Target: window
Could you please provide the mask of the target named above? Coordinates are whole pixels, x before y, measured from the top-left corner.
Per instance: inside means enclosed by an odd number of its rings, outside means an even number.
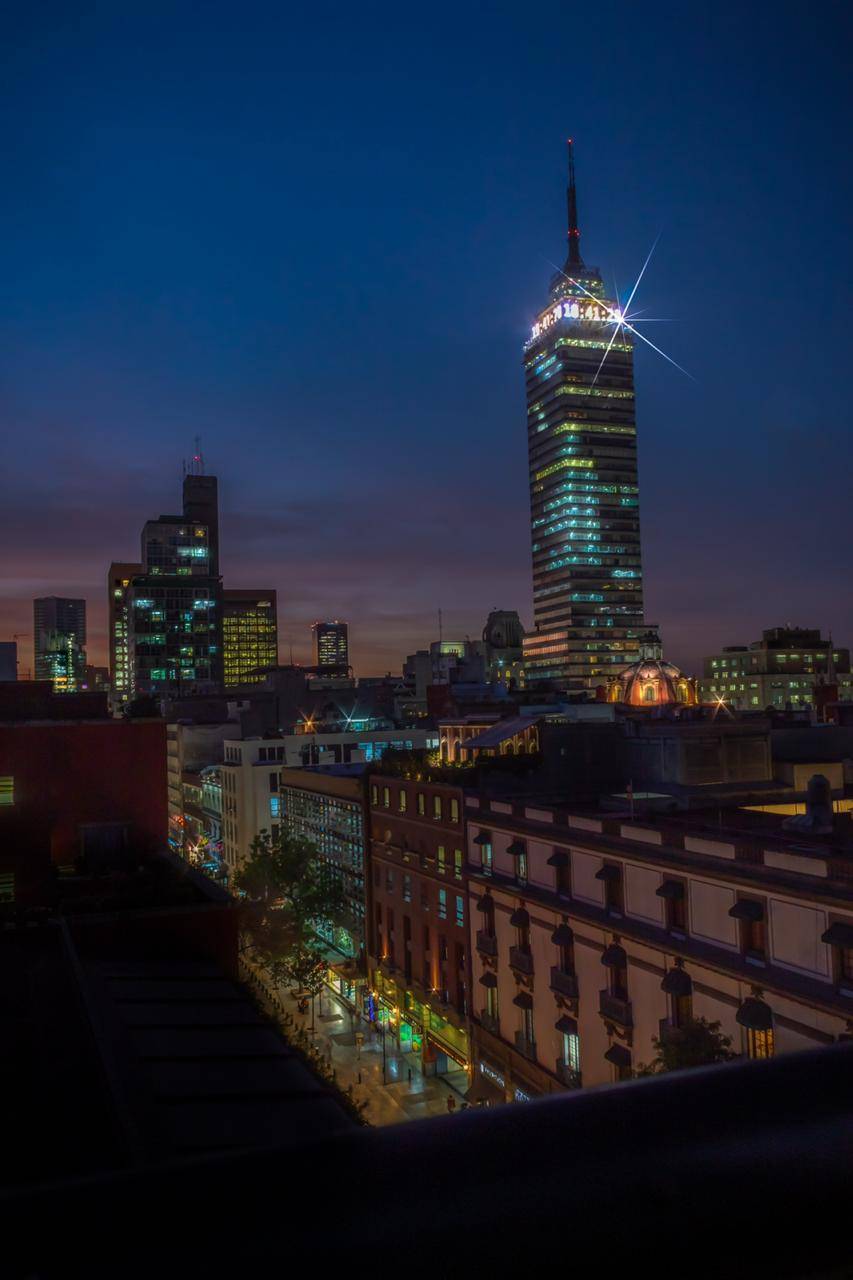
[[[433,819],[441,822],[443,815],[443,806],[441,797],[438,795],[434,795],[433,800]]]
[[[279,775],[275,772],[269,773],[269,789],[270,793],[278,791],[279,781]]]
[[[407,791],[403,788],[401,788],[398,797],[398,808],[400,813],[405,813],[407,810]]]
[[[528,875],[528,863],[527,854],[526,852],[516,857],[516,880],[519,885],[527,885]]]
[[[853,945],[838,947],[838,967],[839,983],[847,987],[853,987]]]
[[[430,907],[429,893],[427,885],[422,882],[421,887],[421,907],[423,911],[428,912]]]
[[[383,807],[388,808],[390,807],[390,788],[386,786],[387,787],[383,787],[382,796],[382,801]]]
[[[438,918],[443,920],[447,918],[447,890],[441,887],[438,892]]]
[[[493,868],[493,854],[491,841],[490,839],[481,845],[481,861],[483,874],[491,875]]]
[[[485,990],[485,1005],[484,1012],[494,1025],[498,1017],[498,1004],[497,991],[496,987],[487,987]]]
[[[371,787],[371,804],[374,806],[378,806],[379,801],[379,797],[378,788],[374,783]]]
[[[596,873],[596,877],[604,882],[604,901],[605,909],[612,914],[621,915],[624,909],[624,897],[622,868],[620,864],[612,863],[604,863],[600,871]]]
[[[12,806],[14,803],[14,778],[11,776],[0,776],[0,806]]]
[[[728,913],[738,920],[739,928],[740,947],[746,961],[757,964],[764,964],[766,959],[766,929],[764,903],[754,899],[740,897]]]
[[[562,1034],[561,1038],[562,1062],[564,1067],[575,1075],[580,1077],[580,1058],[579,1035],[575,1032]]]
[[[444,845],[439,845],[437,849],[437,868],[440,874],[445,874],[446,870],[446,851]]]
[[[462,849],[455,849],[453,854],[454,868],[454,878],[461,881],[462,878],[463,858]]]
[[[747,1032],[747,1046],[748,1056],[753,1059],[766,1059],[774,1056],[775,1044],[774,1029],[758,1030],[750,1028]]]
[[[533,1008],[523,1008],[521,1012],[522,1025],[521,1030],[522,1037],[527,1044],[531,1046],[535,1043],[533,1012]]]
[[[425,797],[424,793],[418,792],[417,795],[417,814],[420,816],[425,816]]]
[[[386,891],[390,893],[394,892],[394,871],[389,867],[386,871]]]
[[[674,994],[670,997],[671,1003],[671,1010],[670,1014],[672,1027],[683,1028],[692,1021],[692,995],[686,992],[681,994]]]
[[[404,873],[402,879],[402,894],[404,902],[411,902],[412,898],[412,878],[410,874]]]
[[[464,915],[464,898],[460,895],[456,895],[455,900],[455,917],[457,926],[463,927],[465,922]]]
[[[459,802],[457,798],[450,798],[450,821],[454,823],[459,823]]]
[[[271,818],[280,818],[280,798],[277,796],[271,796],[269,801],[270,815]]]

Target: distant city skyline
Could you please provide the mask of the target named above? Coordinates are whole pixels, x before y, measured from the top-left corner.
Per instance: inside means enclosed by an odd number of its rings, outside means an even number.
[[[311,623],[320,616],[348,619],[352,665],[360,675],[398,671],[405,656],[437,638],[440,607],[446,637],[476,636],[491,608],[517,609],[529,627],[532,615],[524,398],[518,354],[542,305],[544,282],[563,259],[564,141],[572,133],[582,160],[583,251],[623,293],[660,233],[642,295],[667,351],[696,378],[691,382],[640,345],[635,353],[645,619],[659,626],[667,658],[696,676],[703,656],[786,623],[832,632],[838,645],[853,643],[847,480],[853,457],[846,375],[846,279],[851,275],[850,167],[838,162],[837,125],[849,108],[847,14],[807,20],[792,2],[765,13],[727,4],[672,14],[617,2],[605,12],[544,2],[534,24],[523,11],[454,12],[452,40],[444,12],[342,14],[331,32],[309,13],[212,11],[202,40],[185,13],[15,11],[6,36],[16,55],[3,96],[15,122],[1,222],[4,457],[0,493],[0,640],[19,636],[20,671],[32,670],[32,599],[51,594],[88,600],[88,661],[107,662],[104,578],[113,557],[138,558],[137,531],[173,488],[196,435],[221,488],[222,572],[229,586],[277,591],[281,658],[311,663]],[[567,47],[607,51],[597,72],[569,75]]]

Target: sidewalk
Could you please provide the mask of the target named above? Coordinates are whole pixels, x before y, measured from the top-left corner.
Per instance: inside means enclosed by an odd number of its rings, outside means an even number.
[[[280,986],[275,993],[283,1008],[310,1036],[313,1043],[334,1069],[340,1086],[345,1089],[352,1084],[354,1100],[365,1104],[364,1118],[373,1126],[394,1124],[416,1119],[448,1114],[447,1098],[453,1096],[458,1112],[463,1101],[462,1093],[440,1078],[422,1076],[418,1054],[400,1054],[398,1043],[390,1034],[386,1034],[384,1072],[387,1083],[383,1083],[383,1037],[356,1012],[352,1012],[338,997],[326,989],[314,1000],[314,1030],[311,1032],[312,1016],[310,1004],[307,1014],[299,1014],[295,1000],[287,988]],[[264,977],[264,986],[270,985]],[[359,1032],[363,1040],[358,1043]]]

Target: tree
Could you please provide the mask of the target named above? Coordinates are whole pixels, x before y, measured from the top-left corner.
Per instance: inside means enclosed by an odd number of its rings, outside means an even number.
[[[720,1021],[708,1022],[704,1017],[689,1019],[682,1027],[668,1029],[665,1037],[652,1040],[657,1054],[652,1063],[638,1066],[635,1074],[642,1076],[712,1064],[732,1060],[736,1055],[731,1051],[732,1039],[721,1033]]]
[[[299,989],[315,993],[320,990],[325,968],[320,933],[336,927],[352,926],[349,909],[339,882],[318,857],[316,845],[302,837],[262,830],[252,843],[249,857],[234,877],[233,886],[243,898],[243,923],[245,936],[258,961],[275,982],[291,982]]]

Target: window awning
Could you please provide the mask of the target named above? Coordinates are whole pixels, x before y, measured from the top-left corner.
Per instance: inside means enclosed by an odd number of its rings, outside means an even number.
[[[828,944],[846,947],[853,947],[853,925],[839,921],[834,923],[822,934],[821,941]]]
[[[466,1100],[473,1103],[486,1102],[502,1102],[506,1101],[504,1090],[481,1073],[475,1079],[464,1095]]]
[[[664,899],[671,900],[680,900],[684,898],[685,890],[683,882],[672,880],[664,880],[656,891],[656,895]]]
[[[568,1035],[577,1034],[577,1021],[569,1016],[565,1015],[558,1019],[555,1024],[555,1028],[559,1033]]]
[[[478,898],[476,905],[477,910],[484,913],[491,911],[494,905],[494,899],[488,894],[484,894]]]
[[[473,843],[480,846],[491,843],[491,835],[489,832],[481,830],[478,835],[473,838]]]
[[[563,850],[555,850],[547,860],[547,865],[559,868],[566,867],[569,863],[569,856],[567,852]]]
[[[497,976],[491,971],[483,973],[479,980],[481,986],[490,989],[496,989],[498,984]]]
[[[568,924],[562,922],[554,931],[551,936],[551,942],[558,946],[572,946],[574,939],[574,935],[572,930]]]
[[[676,996],[688,996],[692,994],[692,980],[689,974],[681,967],[674,967],[666,972],[661,983],[661,989],[664,993]]]
[[[604,966],[612,968],[625,968],[627,965],[627,956],[625,950],[619,945],[614,943],[605,948],[601,958],[601,962]]]
[[[772,1009],[763,1001],[751,996],[743,1001],[736,1014],[736,1021],[748,1029],[758,1031],[767,1031],[772,1029],[773,1021]]]
[[[509,922],[511,926],[519,928],[525,928],[529,926],[530,919],[529,914],[525,908],[522,907],[515,910],[510,916]]]
[[[756,922],[764,919],[764,906],[759,902],[748,899],[739,899],[728,912],[729,916],[736,919]]]
[[[522,1009],[529,1010],[533,1008],[533,998],[528,992],[520,991],[513,999],[513,1004]]]
[[[604,1056],[607,1061],[619,1067],[631,1067],[631,1052],[622,1045],[614,1044],[607,1051]]]
[[[520,857],[526,855],[526,845],[524,841],[520,840],[514,840],[507,846],[507,853],[513,857]]]
[[[615,881],[620,879],[622,874],[620,866],[612,863],[605,863],[595,874],[596,879],[604,881]]]

